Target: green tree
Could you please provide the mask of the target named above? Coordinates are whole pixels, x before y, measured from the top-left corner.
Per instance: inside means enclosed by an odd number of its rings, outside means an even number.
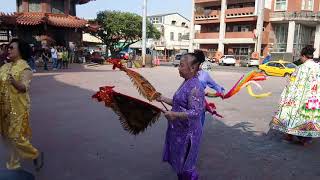
[[[113,11],[102,11],[97,14],[95,21],[101,26],[97,32],[92,32],[93,35],[101,39],[103,42],[111,52],[112,55],[114,55],[123,49],[136,42],[141,40],[142,32],[142,17],[136,14],[127,12]],[[160,38],[160,32],[147,20],[147,38],[151,38],[158,39]]]

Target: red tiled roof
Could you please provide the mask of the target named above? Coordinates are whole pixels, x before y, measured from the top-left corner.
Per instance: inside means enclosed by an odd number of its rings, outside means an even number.
[[[43,13],[35,13],[27,12],[25,13],[20,13],[8,14],[0,13],[0,20],[8,24],[30,25],[32,26],[46,23],[46,24],[59,27],[74,28],[81,28],[85,27],[88,22],[88,21],[79,18],[75,16],[61,14]]]
[[[16,23],[22,25],[37,25],[41,24],[45,22],[45,15],[42,13],[18,13],[20,14],[16,14]]]
[[[102,27],[96,23],[92,22],[90,22],[87,24],[87,28],[84,30],[87,32],[96,32]]]
[[[0,12],[0,23],[2,23],[10,25],[14,25],[16,22],[16,16],[15,18],[14,14],[6,14],[2,12]]]
[[[48,17],[47,23],[53,26],[63,27],[80,28],[85,27],[88,22],[86,20],[78,18],[78,17],[68,15],[64,15],[48,14],[47,19]]]

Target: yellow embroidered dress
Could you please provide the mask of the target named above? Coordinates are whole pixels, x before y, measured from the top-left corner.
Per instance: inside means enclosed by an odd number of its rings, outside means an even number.
[[[6,141],[11,151],[11,155],[9,160],[7,163],[7,169],[15,169],[20,167],[19,158],[27,159],[36,159],[38,156],[38,151],[33,147],[29,141],[29,139],[31,136],[31,130],[29,124],[29,113],[30,109],[29,86],[32,76],[31,70],[26,61],[21,59],[13,63],[8,63],[4,65],[0,68],[0,132],[2,136]],[[10,83],[8,75],[11,74],[16,81],[21,82],[26,86],[27,90],[25,93],[21,93]]]

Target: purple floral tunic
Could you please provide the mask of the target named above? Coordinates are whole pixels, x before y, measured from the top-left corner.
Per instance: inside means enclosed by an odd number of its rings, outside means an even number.
[[[164,147],[163,160],[164,161],[169,163],[177,173],[182,173],[186,171],[191,171],[195,169],[202,131],[202,126],[200,121],[201,115],[204,110],[204,102],[205,98],[204,91],[197,77],[193,77],[182,84],[175,94],[173,98],[173,106],[172,111],[177,112],[186,112],[188,115],[188,119],[180,120],[182,119],[177,119],[172,121],[168,121],[168,126],[166,134],[166,138]]]

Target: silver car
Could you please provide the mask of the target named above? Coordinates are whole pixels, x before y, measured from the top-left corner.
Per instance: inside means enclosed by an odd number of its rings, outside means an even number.
[[[175,58],[172,64],[176,67],[179,66],[182,55],[183,54],[177,54],[175,57]]]
[[[247,59],[241,60],[240,61],[240,65],[244,67],[249,67],[254,66],[258,67],[260,64],[260,60],[252,58]]]
[[[210,61],[209,60],[207,57],[206,59],[201,65],[201,69],[206,70],[212,70],[213,66],[213,63]]]

